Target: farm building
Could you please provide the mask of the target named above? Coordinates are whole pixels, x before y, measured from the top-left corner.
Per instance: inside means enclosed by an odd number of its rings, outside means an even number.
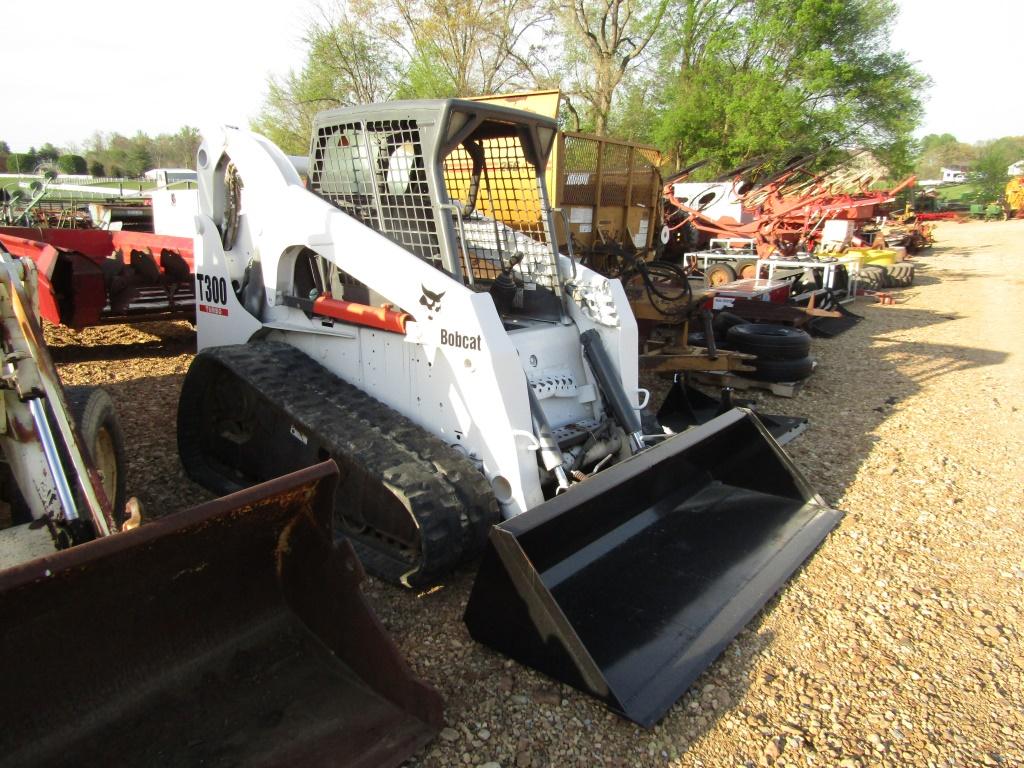
[[[185,168],[156,168],[145,172],[145,178],[156,181],[159,186],[166,186],[177,182],[196,181],[197,177],[196,171]]]
[[[942,180],[943,183],[958,183],[966,181],[968,169],[962,166],[955,166],[949,168],[945,167],[941,168]]]

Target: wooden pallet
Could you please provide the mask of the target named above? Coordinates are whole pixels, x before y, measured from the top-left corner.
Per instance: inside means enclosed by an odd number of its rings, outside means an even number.
[[[803,387],[803,382],[774,382],[762,381],[726,372],[698,372],[692,374],[695,380],[700,383],[719,388],[728,387],[739,390],[761,389],[781,397],[795,397]]]

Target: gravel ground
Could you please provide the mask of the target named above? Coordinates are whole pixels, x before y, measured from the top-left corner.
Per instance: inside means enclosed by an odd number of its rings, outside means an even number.
[[[462,571],[431,593],[416,595],[369,580],[366,592],[413,667],[444,694],[448,727],[409,765],[530,766],[937,766],[1024,765],[1024,655],[1022,651],[1024,572],[1024,394],[1024,306],[1019,298],[1024,221],[938,225],[939,245],[918,258],[918,281],[890,307],[859,300],[854,309],[867,319],[838,339],[814,341],[820,368],[794,400],[757,395],[764,410],[810,416],[811,428],[788,449],[828,502],[847,511],[844,521],[780,595],[772,600],[654,730],[644,730],[619,719],[589,699],[474,644],[460,619],[474,574]],[[93,329],[80,334],[50,328],[48,337],[66,383],[104,383],[117,401],[131,456],[129,486],[152,517],[207,499],[207,494],[184,478],[175,454],[174,425],[177,392],[194,348],[194,336],[186,323]]]

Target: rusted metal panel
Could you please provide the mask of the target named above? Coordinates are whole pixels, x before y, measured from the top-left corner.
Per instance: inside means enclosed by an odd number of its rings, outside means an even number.
[[[638,358],[640,372],[651,373],[674,373],[688,371],[733,371],[746,372],[756,370],[750,363],[756,356],[733,351],[719,350],[713,358],[706,349],[694,347],[670,348],[654,353],[641,354]]]

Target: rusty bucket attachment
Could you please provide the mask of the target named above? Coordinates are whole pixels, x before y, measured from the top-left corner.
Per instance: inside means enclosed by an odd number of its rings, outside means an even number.
[[[657,414],[658,422],[674,432],[681,432],[693,426],[705,423],[736,406],[753,408],[750,401],[734,399],[732,388],[724,387],[720,398],[713,397],[692,386],[686,378],[676,375],[674,382]],[[754,412],[780,446],[787,444],[804,432],[808,426],[808,418]]]
[[[443,724],[440,696],[415,677],[360,593],[363,570],[349,545],[332,548],[330,524],[337,467],[327,462],[122,533],[40,558],[0,573],[0,646],[6,660],[0,706],[0,766],[131,765],[143,766],[396,766],[429,740]]]
[[[611,709],[646,727],[654,724],[819,545],[843,514],[828,507],[809,487],[791,461],[751,412],[737,408],[595,475],[562,495],[493,528],[464,617],[474,639],[546,674],[603,700]]]

